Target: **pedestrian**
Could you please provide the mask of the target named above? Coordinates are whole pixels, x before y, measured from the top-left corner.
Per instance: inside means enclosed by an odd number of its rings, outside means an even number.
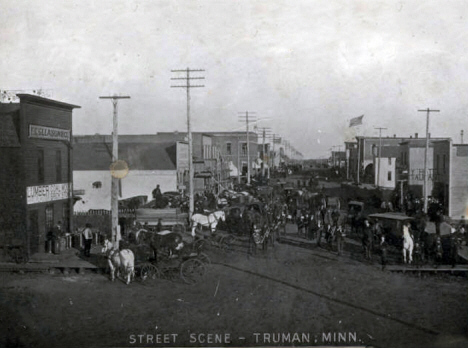
[[[345,229],[343,225],[341,224],[340,224],[337,229],[336,235],[337,245],[338,255],[341,255],[344,249],[345,237]]]
[[[162,225],[162,219],[160,218],[159,217],[158,222],[156,229],[157,232],[161,232],[163,228]]]
[[[92,227],[90,223],[86,223],[85,228],[82,233],[83,233],[84,241],[84,256],[89,257],[90,255],[91,246],[92,242],[92,237],[93,239],[91,228]]]
[[[387,263],[387,252],[388,244],[386,240],[384,235],[381,235],[380,250],[381,248],[381,258],[382,270],[385,270]]]

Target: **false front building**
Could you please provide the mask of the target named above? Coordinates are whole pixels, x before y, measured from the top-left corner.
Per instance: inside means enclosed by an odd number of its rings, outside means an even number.
[[[0,104],[0,183],[0,244],[21,244],[29,255],[44,251],[46,235],[60,220],[66,232],[72,230],[70,215],[73,204],[71,185],[73,179],[72,166],[72,148],[70,144],[72,133],[72,110],[78,106],[27,94],[18,94],[19,103]]]

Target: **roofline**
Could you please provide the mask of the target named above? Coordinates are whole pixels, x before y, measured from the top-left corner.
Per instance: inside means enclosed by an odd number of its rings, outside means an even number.
[[[36,95],[28,94],[18,94],[16,95],[20,98],[20,102],[31,102],[36,103],[53,106],[56,107],[68,109],[81,108],[81,106],[76,105],[62,102],[55,100],[42,97]]]

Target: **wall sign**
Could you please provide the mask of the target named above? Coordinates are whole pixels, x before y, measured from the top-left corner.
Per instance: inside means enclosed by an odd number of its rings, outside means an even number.
[[[35,138],[51,140],[61,140],[70,141],[70,130],[57,128],[48,127],[30,124],[29,127],[29,138]]]
[[[72,192],[72,187],[71,183],[62,183],[58,184],[44,185],[37,186],[33,186],[27,187],[27,204],[33,204],[53,201],[67,199],[69,198],[69,192]]]

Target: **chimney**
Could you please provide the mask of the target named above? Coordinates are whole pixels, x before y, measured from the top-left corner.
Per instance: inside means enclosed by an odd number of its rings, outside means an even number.
[[[415,137],[417,140],[418,136],[418,133],[415,133]]]

